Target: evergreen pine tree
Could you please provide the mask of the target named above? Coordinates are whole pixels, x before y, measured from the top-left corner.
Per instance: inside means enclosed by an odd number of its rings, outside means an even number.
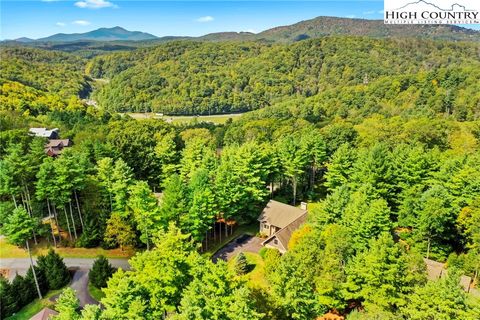
[[[66,285],[70,280],[70,275],[68,270],[62,258],[51,248],[46,256],[40,256],[38,259],[38,265],[44,272],[48,281],[48,285],[50,289],[59,289]]]
[[[103,288],[107,286],[108,279],[112,276],[116,269],[112,267],[107,258],[103,256],[99,256],[94,262],[92,268],[89,273],[89,277],[91,284],[97,288]]]
[[[35,266],[34,268],[37,279],[41,293],[44,294],[49,291],[48,281],[45,272],[42,268]],[[32,270],[31,266],[28,270],[26,275],[24,279],[25,279],[25,283],[30,289],[31,290],[35,290],[35,280],[32,271]]]
[[[28,282],[21,276],[17,274],[13,280],[11,284],[11,289],[15,297],[17,297],[17,303],[19,309],[26,305],[32,301],[36,298],[36,292],[34,287],[30,286]]]
[[[14,292],[13,292],[11,284],[4,277],[0,276],[0,315],[2,319],[8,317],[14,313],[18,310],[17,299]]]
[[[248,263],[246,257],[243,252],[240,252],[237,256],[235,260],[235,271],[238,275],[242,275],[248,272]]]

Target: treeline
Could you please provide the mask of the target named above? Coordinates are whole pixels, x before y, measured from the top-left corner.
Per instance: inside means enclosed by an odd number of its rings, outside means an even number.
[[[58,228],[66,234],[61,245],[119,247],[136,246],[152,249],[143,255],[135,271],[122,274],[106,288],[105,314],[116,318],[142,301],[140,312],[153,318],[161,314],[178,317],[184,312],[195,312],[195,305],[216,305],[217,299],[236,300],[237,289],[246,295],[247,310],[271,319],[305,319],[333,310],[348,314],[351,309],[364,309],[358,317],[376,316],[388,319],[402,316],[421,319],[431,309],[450,313],[452,318],[476,319],[475,302],[457,286],[457,271],[478,279],[480,240],[480,159],[479,155],[480,127],[479,122],[455,121],[451,115],[435,117],[367,115],[363,118],[355,114],[326,122],[305,112],[305,106],[285,103],[283,107],[268,107],[221,126],[198,123],[176,126],[157,120],[96,120],[87,125],[64,125],[76,145],[54,160],[43,155],[43,140],[29,138],[21,127],[46,117],[23,117],[23,124],[15,117],[2,117],[5,130],[1,134],[10,138],[0,161],[2,233],[10,239],[17,234],[32,239],[36,236],[48,237],[53,244]],[[219,275],[230,271],[225,267],[191,260],[191,241],[207,249],[219,218],[239,224],[253,222],[272,193],[278,199],[291,204],[301,201],[319,202],[310,208],[309,223],[294,236],[288,253],[283,256],[270,252],[265,259],[268,288],[258,293],[243,288],[232,275],[222,276],[223,281],[237,288],[224,295],[212,292],[207,303],[189,292],[208,292],[202,273],[192,275],[198,263],[204,268],[204,263]],[[448,262],[451,278],[432,284],[426,282],[422,257]],[[448,306],[448,311],[435,309],[437,304],[420,304],[431,294],[438,303],[446,295],[461,303]],[[172,278],[184,280],[173,284],[163,279],[166,274],[144,278],[144,270],[181,270]],[[178,252],[175,259],[159,248],[168,243],[167,253]],[[42,217],[50,217],[47,224],[38,224]],[[126,286],[121,278],[135,286]]]
[[[478,44],[439,42],[405,39],[380,40],[358,37],[328,37],[291,44],[234,43],[173,42],[156,47],[96,57],[87,64],[86,72],[94,77],[111,79],[95,95],[101,105],[109,110],[120,111],[152,111],[170,114],[203,114],[237,112],[259,109],[286,99],[311,97],[320,103],[345,113],[353,105],[365,104],[372,109],[389,108],[400,100],[403,111],[416,112],[425,105],[433,107],[427,112],[436,112],[435,108],[449,108],[448,113],[458,108],[461,117],[470,112],[470,119],[476,117],[478,94]],[[467,93],[470,99],[460,98]]]
[[[48,237],[56,244],[56,229],[67,231],[69,240],[62,240],[66,244],[90,247],[101,245],[107,247],[149,245],[153,236],[173,222],[185,233],[189,234],[198,242],[208,246],[209,233],[214,232],[215,221],[221,219],[242,224],[254,221],[270,194],[267,187],[275,184],[283,187],[289,199],[295,202],[298,196],[304,170],[311,181],[306,188],[312,192],[322,162],[326,159],[326,146],[323,140],[316,138],[312,126],[298,132],[287,132],[274,144],[250,142],[223,146],[223,129],[212,126],[178,128],[160,121],[151,120],[147,121],[123,120],[89,128],[97,132],[90,135],[84,129],[74,136],[75,146],[66,150],[56,159],[45,156],[43,148],[44,140],[35,138],[19,144],[20,138],[8,145],[0,162],[1,194],[3,198],[1,221],[6,234],[10,234],[7,227],[20,220],[19,215],[29,215],[37,219],[35,230]],[[38,229],[38,218],[50,217],[49,223]],[[151,188],[163,191],[160,206]],[[26,134],[23,130],[11,133],[19,137]],[[26,210],[12,210],[21,206]]]

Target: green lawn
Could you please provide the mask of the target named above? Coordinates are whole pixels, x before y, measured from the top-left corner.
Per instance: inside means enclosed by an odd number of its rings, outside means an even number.
[[[214,243],[209,243],[208,246],[208,250],[203,253],[205,256],[210,257],[221,248],[227,244],[229,242],[239,236],[243,234],[254,235],[258,232],[258,226],[257,222],[252,224],[239,226],[235,228],[232,235],[230,235],[226,238],[225,239],[222,235],[222,241],[218,241],[218,240]]]
[[[128,115],[133,118],[138,120],[147,119],[160,119],[176,124],[182,124],[189,123],[194,121],[201,122],[208,122],[216,124],[223,124],[229,119],[235,120],[239,118],[242,114],[234,114],[216,115],[192,116],[170,116],[166,115],[162,116],[158,116],[154,113],[139,113],[129,112]]]
[[[265,271],[264,269],[265,265],[264,261],[260,255],[256,253],[244,252],[244,254],[251,269],[248,273],[242,276],[246,280],[250,287],[260,289],[268,289],[268,284],[265,278]],[[235,258],[233,258],[228,261],[228,265],[233,271],[235,262]]]
[[[80,248],[60,247],[55,249],[56,252],[63,257],[68,258],[95,258],[101,255],[103,255],[109,258],[129,258],[135,254],[134,249],[125,249],[124,251],[117,249],[106,250],[100,247],[94,248]],[[26,258],[28,255],[25,249],[10,244],[4,239],[0,239],[0,258]],[[32,255],[35,256],[47,254],[49,249],[51,246],[45,240],[41,240],[38,245],[31,244]]]
[[[94,287],[89,281],[88,288],[89,293],[95,300],[100,301],[105,295],[101,289]]]
[[[27,320],[40,311],[45,307],[52,308],[54,304],[48,299],[55,295],[60,293],[63,289],[49,291],[42,300],[38,299],[34,300],[29,304],[24,307],[18,312],[15,314],[5,319],[7,320]]]

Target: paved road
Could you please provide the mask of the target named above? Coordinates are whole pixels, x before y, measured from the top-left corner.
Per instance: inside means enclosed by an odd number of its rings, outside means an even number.
[[[30,262],[28,258],[0,258],[0,268],[7,268],[11,270],[9,275],[11,279],[15,277],[16,272],[21,275],[25,275],[30,265]],[[91,258],[63,258],[65,263],[68,268],[73,268],[84,269],[89,270],[92,266],[95,259]],[[125,270],[129,268],[128,259],[108,259],[114,268],[121,268]],[[36,263],[36,259],[34,257],[34,263]]]
[[[262,246],[261,244],[262,240],[261,238],[251,236],[247,235],[242,235],[233,240],[226,245],[218,251],[213,255],[212,259],[215,263],[219,259],[227,261],[241,252],[247,252],[258,253]]]
[[[75,271],[71,282],[70,287],[76,290],[80,303],[82,307],[87,304],[98,304],[98,302],[92,298],[88,292],[88,273],[95,259],[73,258],[64,258],[64,262],[69,269]],[[12,281],[16,274],[25,275],[29,267],[30,263],[29,258],[11,258],[7,259],[0,259],[0,268],[6,268],[10,269],[9,277]],[[130,267],[127,259],[109,259],[109,260],[113,267],[128,270]],[[55,301],[58,296],[54,296],[50,300]],[[35,258],[33,263],[36,263]]]

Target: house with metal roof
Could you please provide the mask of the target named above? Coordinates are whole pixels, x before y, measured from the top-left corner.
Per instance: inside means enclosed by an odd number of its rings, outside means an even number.
[[[301,208],[294,207],[274,200],[270,200],[262,212],[258,219],[260,226],[260,233],[267,236],[267,239],[262,242],[262,246],[278,249],[281,253],[285,253],[288,249],[288,243],[294,231],[298,229],[306,221],[307,215],[306,204],[302,203]]]

